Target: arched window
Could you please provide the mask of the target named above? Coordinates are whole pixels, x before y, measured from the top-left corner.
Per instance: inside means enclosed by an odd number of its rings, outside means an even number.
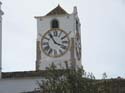
[[[54,19],[55,20],[52,20],[51,24],[51,28],[59,28],[59,24],[58,20]]]

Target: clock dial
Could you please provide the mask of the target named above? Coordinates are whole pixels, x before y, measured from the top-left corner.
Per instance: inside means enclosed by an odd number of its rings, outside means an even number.
[[[81,44],[80,35],[78,31],[76,34],[76,45],[75,43],[76,47],[76,55],[78,60],[82,59],[81,58]]]
[[[43,50],[43,51],[47,56],[54,57],[59,57],[65,54],[67,51],[69,47],[69,41],[68,34],[64,31],[60,29],[52,29],[48,31],[43,35],[43,37],[41,41],[41,46]]]

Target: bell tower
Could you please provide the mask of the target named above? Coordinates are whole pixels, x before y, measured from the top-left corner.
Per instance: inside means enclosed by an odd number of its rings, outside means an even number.
[[[36,47],[37,45],[36,54],[36,70],[46,70],[46,68],[50,66],[53,62],[56,65],[57,69],[60,69],[60,65],[63,68],[65,68],[65,62],[68,62],[69,65],[76,67],[81,67],[81,37],[80,22],[78,16],[77,8],[75,7],[74,6],[73,13],[70,14],[63,9],[59,4],[57,7],[52,10],[44,16],[38,16],[34,17],[37,19],[37,36]]]
[[[0,79],[2,76],[1,77],[2,67],[2,15],[4,14],[2,10],[1,11],[1,7],[2,3],[0,1]]]

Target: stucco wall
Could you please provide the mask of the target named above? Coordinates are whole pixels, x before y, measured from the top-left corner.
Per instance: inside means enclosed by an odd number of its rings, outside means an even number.
[[[69,39],[72,40],[70,39],[75,37],[75,28],[74,24],[75,26],[75,22],[74,15],[72,14],[69,15],[62,15],[54,16],[56,15],[52,16],[42,17],[37,19],[37,41],[41,41],[42,36],[50,29],[51,29],[51,22],[53,19],[57,19],[59,22],[59,28],[63,30],[68,33],[71,32],[70,36],[69,34]],[[41,70],[45,70],[47,66],[48,68],[50,64],[52,64],[53,61],[54,63],[57,67],[58,68],[60,68],[60,63],[62,67],[65,67],[65,63],[64,62],[66,61],[71,62],[71,57],[70,52],[71,42],[70,45],[68,52],[66,52],[66,54],[62,56],[57,58],[51,57],[46,56],[43,52],[41,48],[41,60],[39,60],[39,69]]]
[[[28,91],[32,91],[36,88],[38,88],[37,83],[37,81],[39,81],[43,78],[37,77],[35,78],[26,78],[12,79],[0,79],[0,93],[19,93]]]

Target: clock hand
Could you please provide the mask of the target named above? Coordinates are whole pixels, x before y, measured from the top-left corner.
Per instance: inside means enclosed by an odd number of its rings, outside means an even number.
[[[55,44],[59,45],[60,46],[65,46],[61,44],[56,42]]]
[[[55,44],[57,43],[54,39],[52,35],[53,34],[49,34],[50,38],[52,39]]]
[[[60,38],[63,39],[71,34],[72,31],[69,32],[69,33],[62,37]]]
[[[49,34],[50,38],[53,40],[54,44],[61,46],[61,47],[65,45],[63,45],[61,44],[56,42],[53,37],[52,34]],[[71,33],[71,32],[70,31],[70,33]]]
[[[50,38],[53,40],[54,44],[61,46],[63,46],[63,45],[56,42],[52,35],[53,34],[49,34]]]

